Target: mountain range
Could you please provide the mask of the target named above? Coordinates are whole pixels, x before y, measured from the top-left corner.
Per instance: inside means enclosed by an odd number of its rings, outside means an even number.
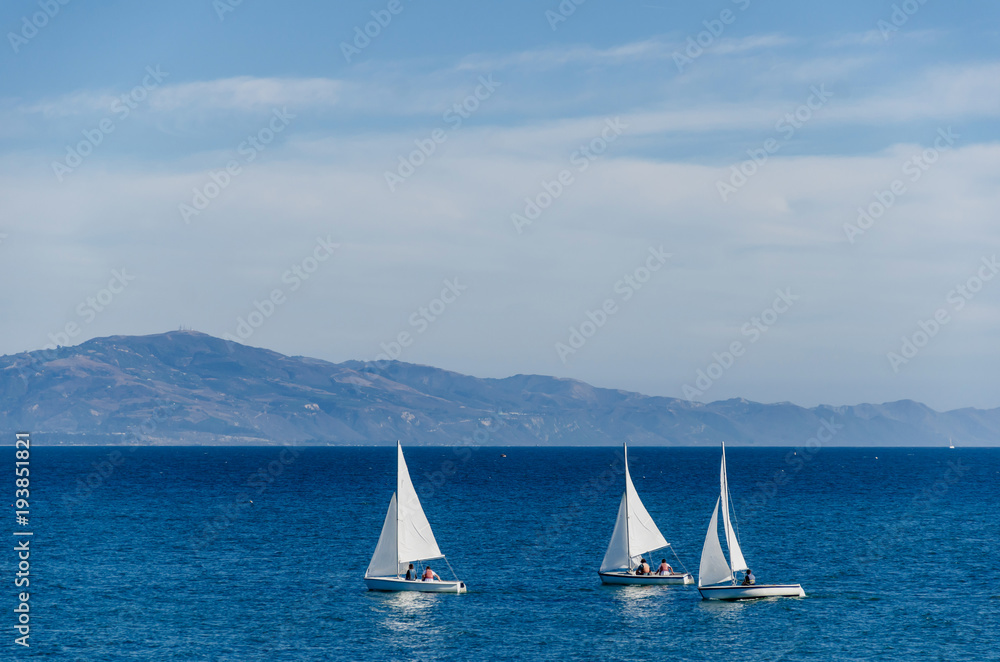
[[[333,363],[305,357],[291,357],[188,330],[153,335],[95,338],[79,345],[0,356],[0,429],[29,432],[41,444],[258,445],[290,443],[326,445],[391,444],[398,439],[408,445],[615,445],[627,440],[636,445],[714,446],[723,441],[738,446],[945,446],[951,437],[960,446],[996,446],[1000,440],[1000,408],[987,410],[969,408],[940,412],[914,401],[805,408],[789,403],[763,404],[740,399],[703,403],[591,386],[580,381],[537,375],[516,375],[501,379],[477,378],[437,368],[394,361]]]

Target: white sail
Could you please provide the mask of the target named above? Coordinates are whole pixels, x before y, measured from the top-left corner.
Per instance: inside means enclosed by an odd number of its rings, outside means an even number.
[[[627,445],[625,445],[625,488],[619,508],[614,530],[601,567],[602,572],[624,568],[632,569],[647,552],[668,546],[668,542],[664,539],[639,497],[629,474],[627,455]]]
[[[704,543],[700,562],[698,582],[699,587],[717,584],[733,580],[733,576],[720,544],[718,530],[718,512],[721,499],[718,499],[713,512]]]
[[[636,491],[628,469],[626,448],[625,480],[626,484],[625,500],[627,504],[628,549],[630,557],[635,561],[647,552],[668,546],[668,544],[642,503]]]
[[[398,511],[397,516],[397,559],[400,564],[418,560],[434,559],[443,557],[435,539],[429,523],[424,513],[416,492],[411,481],[403,455],[401,445],[397,444],[398,453],[397,482]]]
[[[386,516],[377,545],[368,568],[365,574],[366,577],[386,576],[395,576],[400,572],[396,550],[397,534],[397,504],[396,495],[393,494]]]
[[[600,569],[601,573],[613,570],[630,567],[630,556],[628,547],[626,495],[623,494],[618,512],[615,527]]]
[[[725,453],[725,448],[723,444],[720,474],[720,496],[725,538],[729,552],[730,564],[732,572],[746,571],[748,568],[739,545],[738,538],[730,520],[729,507],[729,497]]]

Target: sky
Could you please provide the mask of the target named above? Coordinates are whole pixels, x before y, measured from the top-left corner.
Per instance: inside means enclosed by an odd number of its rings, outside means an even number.
[[[580,379],[595,385],[706,402],[738,397],[807,406],[916,399],[936,409],[1000,407],[1000,282],[999,5],[928,0],[805,3],[786,0],[489,2],[190,0],[160,3],[15,0],[0,6],[0,256],[4,269],[2,354],[79,343],[94,337],[191,329],[281,352],[335,361],[395,358],[487,378],[529,373]]]

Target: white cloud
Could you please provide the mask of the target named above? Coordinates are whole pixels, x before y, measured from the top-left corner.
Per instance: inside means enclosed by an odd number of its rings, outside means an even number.
[[[181,110],[205,112],[230,111],[253,111],[286,105],[302,108],[325,107],[335,106],[339,102],[343,84],[339,81],[325,78],[261,78],[243,76],[231,78],[161,85],[151,90],[148,98],[138,102],[155,111],[167,113]],[[130,93],[129,89],[110,91],[78,91],[55,98],[16,106],[22,114],[39,115],[45,118],[53,118],[110,113],[116,100]]]
[[[259,78],[244,76],[241,77],[168,85],[156,91],[151,98],[150,105],[154,110],[167,112],[179,109],[197,108],[209,110],[225,110],[252,111],[286,105],[298,108],[330,107],[338,104],[342,85],[339,81],[323,78]]]
[[[768,49],[774,49],[801,43],[801,40],[780,34],[760,34],[737,38],[722,38],[708,48],[711,53],[717,55],[727,55],[740,54],[755,50]]]
[[[868,97],[829,104],[827,121],[858,124],[893,123],[926,119],[946,120],[973,117],[995,117],[1000,114],[1000,88],[996,85],[1000,72],[1000,63],[990,62],[979,64],[958,66],[936,67],[913,76],[911,80],[877,91]]]
[[[458,70],[493,71],[509,68],[549,69],[573,65],[622,65],[639,61],[672,60],[674,53],[683,50],[687,43],[685,37],[675,35],[671,38],[656,37],[605,48],[599,48],[583,44],[536,49],[507,54],[478,54],[465,57],[456,65]],[[734,55],[762,49],[773,49],[800,43],[800,40],[782,34],[760,34],[736,38],[722,37],[712,43],[705,51],[718,55]]]
[[[889,39],[879,30],[874,28],[866,31],[842,34],[820,42],[821,46],[828,48],[877,47],[883,47],[890,43],[898,47],[904,44],[911,44],[919,46],[925,46],[949,36],[949,31],[938,29],[909,29],[889,33]]]
[[[531,50],[507,54],[476,54],[465,57],[456,66],[456,70],[494,71],[515,67],[529,67],[535,69],[548,69],[574,64],[586,65],[593,64],[621,64],[636,60],[669,58],[675,46],[659,38],[654,38],[602,49],[587,45],[574,45]]]
[[[21,113],[31,115],[36,114],[48,119],[109,112],[112,105],[117,97],[112,94],[99,92],[79,91],[53,99],[40,101],[15,107]]]

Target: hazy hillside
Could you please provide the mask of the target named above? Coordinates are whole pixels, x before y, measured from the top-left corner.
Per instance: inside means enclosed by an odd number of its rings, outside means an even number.
[[[118,336],[91,340],[78,346],[0,357],[0,427],[8,431],[27,430],[46,443],[266,444],[290,442],[342,444],[393,443],[397,438],[408,444],[565,445],[615,445],[625,439],[640,445],[713,445],[722,441],[744,445],[803,445],[820,431],[829,445],[944,445],[952,435],[957,445],[996,445],[1000,437],[1000,409],[937,412],[913,401],[846,407],[803,408],[787,403],[766,405],[738,399],[702,405],[682,400],[593,387],[582,382],[535,375],[517,375],[503,379],[481,379],[425,366],[394,362],[378,365],[353,361],[337,364],[229,343],[198,332],[180,331],[141,337]]]

